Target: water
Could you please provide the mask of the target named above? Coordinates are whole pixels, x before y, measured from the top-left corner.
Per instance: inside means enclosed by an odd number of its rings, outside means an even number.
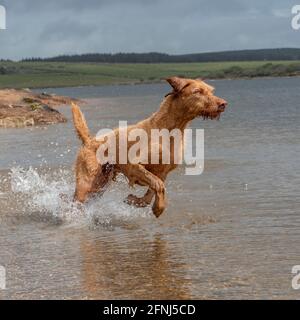
[[[135,209],[122,203],[127,194],[132,192],[121,177],[101,198],[93,200],[81,208],[71,203],[74,187],[74,181],[72,165],[79,145],[71,122],[47,127],[0,130],[0,264],[7,268],[7,290],[0,292],[0,297],[8,299],[52,298],[57,299],[114,299],[137,298],[178,299],[182,298],[217,299],[259,298],[274,299],[300,298],[300,293],[291,288],[292,267],[300,263],[300,217],[299,124],[300,78],[214,81],[218,95],[229,101],[230,106],[219,122],[196,120],[191,126],[205,129],[205,172],[200,176],[185,176],[182,167],[168,177],[168,208],[160,219],[154,219],[149,208]],[[132,124],[155,111],[162,97],[170,89],[165,85],[142,85],[52,89],[46,91],[87,99],[87,104],[82,107],[90,127],[95,134],[99,129],[117,125],[119,120],[127,120]],[[70,120],[70,109],[62,106],[61,110]],[[138,187],[136,193],[143,193]]]

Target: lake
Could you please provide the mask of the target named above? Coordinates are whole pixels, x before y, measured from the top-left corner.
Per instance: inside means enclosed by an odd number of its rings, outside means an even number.
[[[150,208],[136,209],[122,202],[131,191],[121,176],[102,197],[92,200],[80,211],[71,202],[74,189],[73,165],[80,142],[75,135],[69,107],[60,108],[70,121],[66,124],[22,129],[0,129],[0,264],[6,268],[6,290],[0,290],[0,297],[4,299],[290,299],[300,299],[300,292],[292,289],[292,267],[300,264],[300,172],[299,167],[300,145],[300,77],[248,80],[221,80],[209,82],[216,87],[216,94],[229,102],[229,107],[219,121],[196,119],[191,127],[205,129],[205,169],[201,176],[186,176],[182,167],[168,176],[167,185],[168,208],[159,220],[153,217]],[[165,84],[64,88],[39,90],[86,99],[82,109],[92,132],[118,125],[118,120],[127,120],[130,124],[145,118],[157,109],[162,98],[170,89]],[[140,188],[136,188],[136,195],[144,191]]]

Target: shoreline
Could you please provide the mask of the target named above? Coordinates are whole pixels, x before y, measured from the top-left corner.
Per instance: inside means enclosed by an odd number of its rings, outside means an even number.
[[[118,82],[114,83],[94,84],[71,85],[46,86],[42,86],[28,87],[29,90],[53,89],[58,88],[71,88],[92,87],[96,87],[119,86],[137,86],[144,85],[161,84],[165,84],[165,80],[160,80],[156,81],[145,81],[135,82],[137,81],[129,82]],[[288,78],[300,78],[300,74],[296,74],[298,75],[275,76],[267,76],[247,77],[225,78],[203,78],[204,81],[224,81],[247,80],[251,81],[252,80],[265,79]],[[2,90],[9,90],[13,88],[0,88],[0,92]],[[23,90],[22,88],[20,89],[15,89],[18,90]]]
[[[82,101],[67,97],[44,93],[37,94],[28,89],[5,89],[0,91],[0,128],[21,128],[30,126],[54,124],[67,122],[66,117],[57,110],[56,107],[69,104],[72,102],[80,103]]]

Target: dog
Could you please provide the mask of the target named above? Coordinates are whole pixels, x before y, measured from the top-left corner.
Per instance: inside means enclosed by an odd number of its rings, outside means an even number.
[[[103,142],[91,136],[85,119],[78,105],[72,103],[72,109],[74,125],[78,136],[82,142],[82,146],[80,149],[77,157],[75,169],[76,173],[76,188],[74,197],[74,201],[84,203],[90,195],[105,191],[106,186],[120,173],[126,176],[130,186],[138,185],[148,187],[147,191],[143,197],[137,197],[131,194],[125,200],[128,204],[143,207],[150,205],[153,199],[152,211],[157,218],[162,214],[166,207],[166,192],[164,183],[168,174],[178,166],[174,161],[175,154],[174,143],[170,142],[171,164],[163,164],[161,161],[161,154],[159,164],[150,164],[132,163],[122,164],[119,160],[120,156],[119,153],[115,164],[105,163],[99,163],[97,156],[97,150]],[[225,111],[227,104],[225,100],[214,95],[214,88],[210,85],[199,79],[189,79],[177,77],[172,77],[165,80],[171,85],[173,90],[165,96],[165,98],[161,104],[159,110],[148,118],[132,126],[128,127],[128,133],[133,129],[143,129],[149,134],[152,129],[167,129],[169,130],[178,129],[183,132],[192,120],[198,117],[205,119],[219,119],[221,114]],[[116,150],[119,150],[119,143],[120,129],[115,129],[114,132],[117,138],[117,143]],[[128,143],[128,149],[132,144]]]

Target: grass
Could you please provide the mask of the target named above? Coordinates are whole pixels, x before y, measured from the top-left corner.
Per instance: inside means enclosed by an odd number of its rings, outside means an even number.
[[[226,62],[204,63],[183,63],[141,64],[108,64],[86,63],[41,62],[0,62],[0,88],[36,88],[76,86],[97,85],[157,82],[164,78],[175,75],[193,78],[235,78],[273,76],[291,76],[300,75],[300,61],[274,61],[270,62],[262,61],[257,62]]]

